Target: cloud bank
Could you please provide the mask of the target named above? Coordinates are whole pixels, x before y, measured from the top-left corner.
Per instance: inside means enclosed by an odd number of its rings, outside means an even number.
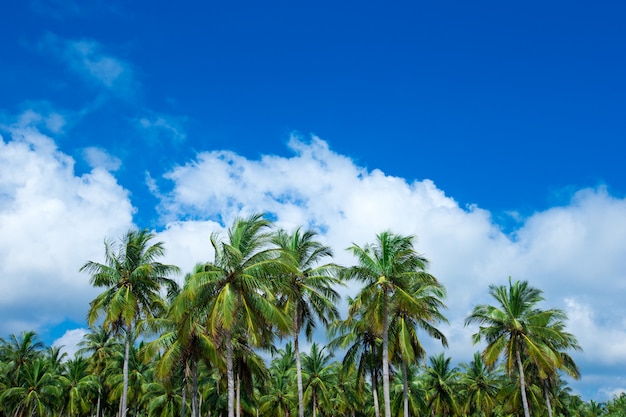
[[[416,248],[430,260],[430,271],[448,288],[447,313],[451,325],[440,326],[449,338],[450,348],[447,352],[456,361],[468,361],[479,346],[472,346],[470,336],[476,329],[463,327],[463,320],[475,304],[491,302],[487,293],[489,284],[506,284],[509,276],[527,281],[546,292],[546,307],[563,308],[570,316],[569,330],[576,335],[585,352],[573,354],[583,370],[583,380],[571,384],[590,398],[626,388],[621,376],[626,370],[626,308],[623,304],[626,264],[622,248],[626,246],[626,201],[601,188],[578,190],[566,204],[533,214],[520,222],[519,228],[512,233],[504,233],[487,210],[474,206],[462,207],[429,179],[410,181],[358,166],[348,157],[332,151],[327,142],[315,137],[307,141],[294,136],[288,145],[292,156],[263,155],[256,161],[228,151],[207,151],[161,175],[169,184],[158,189],[154,180],[148,186],[160,200],[159,239],[166,243],[166,262],[177,264],[187,273],[197,262],[211,259],[209,235],[237,217],[260,211],[271,214],[279,227],[290,229],[302,224],[320,230],[322,240],[334,249],[337,263],[348,265],[353,261],[345,249],[353,243],[361,245],[372,241],[376,233],[386,230],[417,236]],[[0,283],[3,297],[0,301],[0,334],[30,329],[39,330],[67,319],[81,322],[97,290],[89,287],[88,278],[77,271],[86,260],[101,260],[104,237],[118,237],[132,225],[134,210],[130,194],[113,175],[120,162],[101,149],[86,152],[93,170],[81,176],[74,174],[72,159],[57,149],[54,141],[27,124],[3,127],[8,136],[0,141]],[[68,333],[59,345],[75,339],[80,332]],[[434,343],[427,342],[429,354],[442,349]],[[344,294],[353,294],[359,289],[355,285],[344,290]]]

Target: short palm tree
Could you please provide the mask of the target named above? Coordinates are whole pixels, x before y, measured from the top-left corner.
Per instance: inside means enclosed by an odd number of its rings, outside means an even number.
[[[483,360],[479,352],[475,352],[473,359],[469,364],[461,364],[462,371],[460,375],[460,384],[464,402],[463,408],[465,413],[469,415],[473,415],[488,416],[495,409],[497,402],[497,397],[502,381],[501,374],[488,369]]]
[[[571,335],[563,332],[560,324],[566,320],[565,313],[557,309],[542,310],[537,307],[538,303],[544,300],[541,290],[532,287],[525,281],[512,282],[509,277],[509,286],[490,285],[489,292],[500,306],[484,305],[475,306],[471,314],[467,317],[465,324],[479,324],[479,331],[472,336],[475,344],[484,339],[487,345],[482,354],[483,359],[488,366],[492,366],[504,355],[504,364],[509,373],[517,367],[520,391],[525,417],[530,417],[529,405],[526,391],[527,387],[524,371],[524,361],[528,360],[540,369],[553,369],[561,364],[559,356],[554,352],[565,345],[571,347]]]
[[[228,230],[226,240],[222,240],[218,234],[211,235],[211,241],[214,251],[214,261],[206,264],[189,279],[188,288],[198,307],[204,309],[207,319],[207,330],[213,339],[223,341],[226,366],[228,401],[228,417],[235,417],[235,384],[233,339],[236,333],[244,333],[252,346],[259,346],[268,341],[273,327],[287,333],[292,327],[289,317],[275,305],[276,282],[275,278],[284,272],[284,267],[278,259],[276,249],[271,246],[271,235],[268,231],[271,223],[260,214],[254,214],[245,219],[237,219]]]
[[[333,355],[330,353],[325,353],[325,348],[320,348],[317,343],[312,343],[309,354],[303,355],[304,392],[306,401],[311,402],[312,416],[316,417],[319,408],[325,406],[329,403],[331,387],[337,385],[337,370],[330,361]]]
[[[87,318],[90,326],[104,316],[103,326],[125,333],[125,345],[123,371],[123,387],[120,406],[120,417],[125,417],[127,410],[128,382],[128,366],[131,340],[136,326],[141,320],[148,320],[164,313],[164,305],[160,291],[165,287],[169,296],[173,296],[178,290],[177,283],[168,277],[179,272],[178,267],[161,263],[156,260],[163,256],[165,252],[163,242],[151,243],[154,234],[146,230],[130,230],[117,243],[105,240],[105,263],[89,261],[80,268],[91,275],[90,282],[95,287],[107,288],[91,302]]]
[[[8,340],[0,339],[0,359],[10,364],[7,375],[10,383],[16,385],[25,367],[28,363],[41,356],[44,349],[44,344],[39,339],[36,333],[32,331],[23,332],[18,336],[11,334]]]
[[[457,395],[459,390],[458,377],[459,375],[457,369],[450,366],[451,358],[446,356],[442,353],[437,355],[430,357],[430,366],[427,367],[425,376],[426,382],[426,389],[428,393],[427,407],[436,415],[444,417],[451,415],[456,415],[459,409]]]
[[[311,340],[313,332],[316,326],[316,319],[327,325],[339,317],[336,305],[340,297],[334,287],[339,285],[341,281],[337,277],[339,269],[334,263],[321,263],[326,259],[332,257],[332,252],[330,248],[315,240],[316,233],[310,230],[302,231],[299,227],[291,234],[280,229],[273,237],[273,242],[280,250],[285,264],[291,267],[283,277],[285,281],[285,294],[282,294],[282,304],[291,316],[293,321],[293,344],[296,364],[298,395],[299,417],[304,417],[302,370],[299,343],[300,331],[304,329],[307,340]]]

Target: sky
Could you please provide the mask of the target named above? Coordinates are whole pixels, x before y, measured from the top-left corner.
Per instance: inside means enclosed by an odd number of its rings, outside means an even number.
[[[584,376],[569,385],[585,399],[606,400],[626,389],[626,176],[623,163],[626,132],[626,4],[618,1],[495,2],[301,2],[285,1],[247,2],[29,0],[5,5],[0,18],[0,295],[0,337],[35,329],[47,344],[64,345],[70,353],[85,332],[88,304],[98,292],[79,269],[88,260],[103,262],[104,239],[115,239],[131,228],[152,229],[168,250],[163,260],[189,272],[196,262],[211,260],[209,236],[242,215],[267,212],[281,228],[310,227],[334,250],[336,262],[349,266],[353,261],[346,247],[370,243],[381,230],[416,236],[416,249],[430,260],[429,271],[446,286],[449,325],[440,325],[451,345],[445,352],[457,363],[473,359],[471,336],[477,329],[462,323],[477,303],[491,303],[488,285],[507,285],[508,279],[523,280],[544,291],[544,308],[562,308],[569,317],[568,327],[584,350],[572,353]],[[442,350],[435,342],[425,341],[429,355]],[[341,289],[344,296],[356,294],[357,285]]]

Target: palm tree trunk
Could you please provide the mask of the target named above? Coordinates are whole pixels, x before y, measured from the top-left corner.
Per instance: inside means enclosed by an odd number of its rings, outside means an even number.
[[[241,394],[241,383],[240,376],[239,372],[237,372],[236,381],[236,417],[240,417],[241,415],[241,402],[240,398]]]
[[[187,386],[187,374],[188,366],[189,365],[185,364],[185,369],[183,377],[181,395],[182,399],[181,404],[181,417],[185,417],[186,400]]]
[[[101,399],[101,388],[99,385],[98,390],[97,406],[96,417],[100,417]]]
[[[404,417],[409,417],[408,384],[407,366],[406,361],[404,357],[402,357],[402,363],[403,385],[403,391],[404,413]]]
[[[129,379],[129,364],[130,348],[132,332],[132,327],[129,322],[126,329],[125,350],[123,368],[123,390],[121,398],[120,409],[120,417],[125,417],[127,412],[127,402]]]
[[[374,368],[372,368],[371,371],[372,390],[373,398],[375,413],[375,417],[380,417],[380,410],[378,394],[378,385],[376,373]]]
[[[192,378],[192,411],[193,417],[199,417],[198,388],[198,374],[197,359],[193,358],[191,366]]]
[[[544,380],[543,383],[543,388],[547,407],[548,413],[548,417],[552,417],[552,413],[551,402],[549,397],[548,380]]]
[[[294,319],[294,349],[296,364],[297,378],[298,400],[299,413],[299,417],[304,417],[303,389],[302,375],[300,354],[299,347],[299,334],[298,317],[298,313],[296,313],[296,317]],[[296,307],[297,310],[297,304]]]
[[[226,356],[227,378],[227,397],[228,413],[228,417],[235,417],[234,408],[234,399],[235,395],[234,390],[234,385],[233,358],[233,349],[230,330],[225,330],[224,333],[226,348]]]
[[[385,413],[385,417],[391,417],[390,396],[389,364],[388,337],[388,306],[386,300],[383,309],[383,321],[382,344],[383,351],[382,364],[383,390]]]
[[[530,417],[529,408],[527,399],[526,394],[525,379],[524,374],[523,365],[520,354],[519,343],[516,343],[516,359],[518,366],[519,375],[520,381],[520,385],[522,400],[524,412],[525,417]]]

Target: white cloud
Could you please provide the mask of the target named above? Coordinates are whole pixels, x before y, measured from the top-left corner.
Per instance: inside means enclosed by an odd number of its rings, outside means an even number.
[[[79,349],[78,345],[82,340],[85,335],[90,331],[84,328],[79,328],[75,329],[68,330],[59,338],[55,340],[52,344],[52,346],[57,346],[61,348],[61,351],[67,353],[69,359],[73,358],[75,354]]]
[[[319,228],[322,240],[334,249],[337,262],[346,265],[353,261],[345,248],[354,243],[361,245],[373,241],[375,234],[385,229],[417,236],[416,249],[431,259],[430,271],[447,286],[450,325],[440,326],[450,340],[449,354],[456,361],[468,361],[479,346],[472,346],[470,336],[476,329],[462,325],[475,303],[493,302],[486,293],[490,283],[505,284],[509,275],[546,291],[546,307],[564,308],[570,317],[569,330],[577,336],[586,352],[574,354],[583,367],[583,380],[572,384],[576,389],[594,384],[607,392],[622,389],[618,374],[626,368],[625,308],[623,303],[626,263],[622,253],[626,243],[626,200],[611,196],[605,188],[585,189],[575,193],[569,203],[521,219],[514,235],[504,234],[493,221],[489,212],[477,207],[461,207],[430,180],[409,181],[357,166],[350,158],[333,152],[325,141],[314,137],[309,143],[294,137],[290,143],[291,157],[265,155],[254,161],[228,151],[201,152],[195,159],[164,174],[173,184],[171,191],[159,191],[154,181],[149,181],[155,195],[160,198],[163,230],[157,235],[166,245],[166,262],[178,265],[188,273],[195,263],[211,259],[210,232],[222,230],[220,223],[229,224],[235,217],[259,211],[271,212],[281,227],[290,228],[301,225]],[[95,292],[78,268],[87,260],[101,260],[104,237],[115,238],[131,227],[133,210],[128,194],[110,173],[116,164],[105,151],[91,150],[86,154],[95,167],[87,174],[78,177],[73,170],[74,161],[57,149],[54,141],[37,130],[39,115],[25,113],[18,124],[6,128],[11,140],[0,140],[0,290],[4,296],[0,299],[0,333],[18,332],[64,321],[82,319]],[[602,379],[593,368],[602,365],[609,369]],[[429,354],[441,349],[426,338]],[[344,291],[352,295],[359,289],[355,284]]]
[[[96,169],[81,176],[75,176],[73,159],[58,150],[53,140],[24,123],[26,115],[15,125],[8,128],[9,140],[0,137],[0,291],[4,295],[0,299],[0,334],[41,328],[52,323],[58,323],[68,318],[75,321],[83,320],[89,300],[95,295],[86,275],[78,272],[81,265],[88,260],[98,260],[102,257],[104,236],[118,236],[132,225],[133,210],[128,194],[106,170]]]
[[[299,225],[311,225],[323,231],[321,238],[335,250],[337,262],[351,264],[350,256],[344,249],[354,242],[361,245],[372,241],[376,233],[386,230],[418,236],[416,248],[431,260],[430,271],[447,286],[450,326],[440,326],[450,339],[450,353],[457,361],[468,361],[479,346],[472,346],[470,335],[477,329],[464,327],[463,321],[476,303],[493,303],[488,294],[489,284],[506,284],[509,276],[523,280],[545,291],[545,307],[566,309],[571,315],[570,330],[594,352],[590,356],[625,364],[626,358],[623,353],[625,308],[623,304],[626,264],[622,249],[626,246],[626,201],[609,195],[606,189],[585,189],[575,193],[569,204],[536,213],[523,221],[513,235],[504,234],[493,221],[489,212],[477,207],[462,208],[430,180],[408,182],[404,179],[389,176],[378,170],[368,171],[356,165],[348,158],[331,151],[325,141],[313,137],[309,144],[295,137],[289,144],[295,156],[285,157],[266,155],[257,160],[250,160],[229,151],[200,152],[195,160],[177,167],[164,176],[174,184],[172,191],[163,197],[161,208],[166,222],[183,218],[204,219],[222,219],[227,225],[237,216],[259,211],[273,213],[279,226],[289,228]],[[168,237],[168,248],[178,247],[186,238],[183,223],[175,223],[180,235]],[[613,343],[593,342],[589,332],[606,336]],[[568,300],[583,299],[585,308],[576,310]],[[426,342],[430,352],[440,349],[436,343]],[[354,287],[345,291],[352,294],[359,289]]]
[[[83,150],[83,156],[87,163],[93,168],[101,168],[108,171],[116,171],[120,168],[121,164],[121,160],[118,158],[109,154],[106,150],[96,147],[88,147]]]

